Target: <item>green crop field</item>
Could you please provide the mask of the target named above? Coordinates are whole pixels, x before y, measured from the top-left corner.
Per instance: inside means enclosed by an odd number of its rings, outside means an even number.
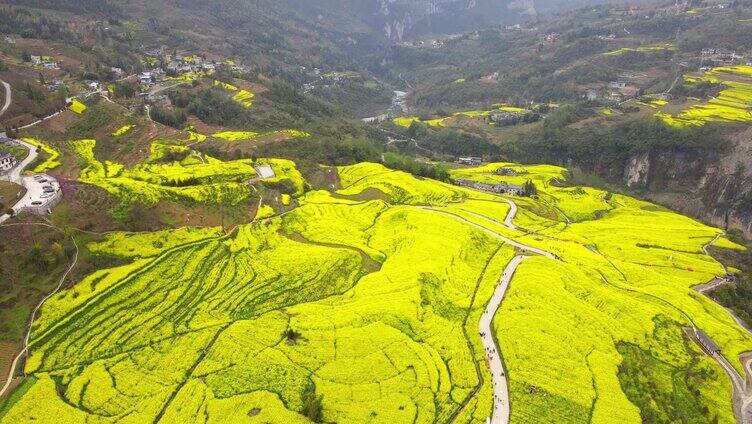
[[[372,163],[339,167],[340,190],[303,192],[305,182],[292,164],[269,159],[278,175],[287,173],[301,192],[291,212],[275,216],[271,207],[261,209],[256,220],[226,233],[219,228],[170,230],[154,233],[114,233],[86,247],[91,253],[122,257],[124,265],[98,270],[48,300],[33,325],[24,383],[0,408],[0,421],[9,423],[48,420],[59,422],[308,422],[380,422],[385,423],[486,422],[493,395],[477,324],[507,263],[517,252],[493,233],[554,253],[558,259],[535,256],[520,264],[493,324],[510,381],[512,422],[555,422],[638,423],[660,410],[659,422],[735,422],[731,405],[731,383],[723,370],[685,337],[682,327],[701,327],[721,346],[723,355],[740,371],[739,353],[752,350],[752,340],[722,308],[690,288],[723,272],[722,266],[701,250],[721,231],[643,201],[587,187],[562,187],[567,170],[549,165],[523,166],[507,163],[452,170],[452,177],[481,181],[534,182],[540,195],[532,198],[509,197],[519,206],[516,231],[502,225],[511,205],[499,196],[419,178]],[[215,181],[252,171],[248,161],[194,163],[149,164],[130,169],[93,158],[93,140],[73,143],[88,165],[81,177],[109,189],[137,191],[135,183],[120,184],[120,179],[162,187],[165,179],[187,177]],[[152,145],[152,156],[166,155],[172,147]],[[493,172],[500,167],[512,168],[517,175],[503,177]],[[722,238],[724,247],[739,247]]]
[[[666,43],[664,44],[643,46],[633,47],[626,47],[603,53],[606,56],[620,56],[626,53],[633,52],[642,53],[646,53],[668,51],[672,51],[677,49],[673,44]]]
[[[287,129],[285,130],[280,130],[261,133],[250,131],[224,131],[215,133],[211,135],[212,137],[228,141],[250,141],[262,137],[278,135],[283,135],[289,138],[306,138],[311,137],[309,133],[303,131],[291,129]]]
[[[251,131],[224,131],[212,134],[212,137],[221,139],[229,141],[234,141],[249,140],[258,137],[259,133]]]

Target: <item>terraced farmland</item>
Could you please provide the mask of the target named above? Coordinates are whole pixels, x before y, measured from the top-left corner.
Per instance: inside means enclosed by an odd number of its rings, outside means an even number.
[[[448,116],[433,119],[423,120],[416,116],[401,116],[393,119],[394,124],[402,127],[409,128],[413,122],[420,122],[430,126],[445,126],[446,121],[458,117],[466,117],[473,118],[489,116],[491,113],[500,111],[503,112],[523,112],[527,109],[507,105],[503,103],[499,103],[495,109],[487,110],[472,110],[456,112]]]
[[[81,114],[86,111],[87,107],[86,104],[85,104],[78,99],[74,98],[69,106],[69,109],[73,112],[77,114]]]
[[[132,124],[128,124],[121,127],[114,131],[111,135],[114,137],[119,137],[124,135],[134,128],[136,126]]]
[[[666,123],[674,127],[693,126],[701,126],[708,122],[752,122],[752,66],[741,66],[735,66],[714,68],[701,77],[688,77],[687,82],[692,83],[703,81],[722,84],[724,88],[716,97],[712,98],[706,103],[696,104],[675,116],[660,112],[655,114]]]
[[[129,259],[126,265],[96,271],[47,301],[33,327],[25,382],[0,409],[2,423],[49,419],[59,422],[304,422],[320,413],[323,422],[484,422],[490,413],[493,393],[477,324],[507,263],[516,255],[516,248],[491,233],[553,253],[555,258],[531,256],[518,267],[494,325],[510,385],[512,422],[558,422],[639,423],[654,407],[666,412],[666,421],[709,422],[733,423],[730,382],[720,367],[685,339],[682,327],[697,326],[712,336],[733,366],[742,371],[737,355],[752,350],[752,339],[716,304],[690,289],[722,272],[722,267],[701,248],[721,231],[635,199],[585,187],[560,187],[551,181],[563,179],[567,170],[558,167],[503,164],[454,171],[454,177],[490,181],[535,181],[539,198],[510,198],[520,207],[513,230],[503,224],[511,205],[502,197],[410,176],[374,163],[338,167],[341,189],[335,192],[311,191],[300,197],[291,213],[256,220],[227,234],[218,229],[176,230],[151,234],[114,233],[88,250]],[[665,377],[650,388],[638,372]],[[515,169],[517,176],[499,176],[493,172],[501,166]],[[89,165],[107,181],[110,167]],[[79,143],[87,156],[90,143]]]
[[[289,129],[285,130],[271,131],[263,133],[260,133],[252,131],[223,131],[212,134],[212,137],[228,141],[248,141],[263,137],[279,135],[283,135],[289,138],[306,138],[310,137],[310,133],[298,130]]]
[[[146,162],[129,169],[121,164],[108,161],[102,162],[95,157],[94,150],[97,140],[78,140],[71,143],[76,153],[86,164],[79,178],[81,182],[100,187],[116,197],[125,200],[138,200],[147,205],[152,205],[165,198],[175,200],[184,199],[204,203],[225,203],[234,205],[250,197],[252,192],[248,183],[250,179],[258,177],[253,164],[269,164],[275,171],[274,182],[289,180],[298,194],[302,193],[302,178],[292,162],[280,159],[263,159],[255,162],[249,159],[244,159],[226,162],[191,151],[187,147],[156,142],[152,144],[149,158]],[[167,154],[176,152],[187,153],[183,160],[167,163],[156,163]]]
[[[224,82],[217,80],[213,81],[214,86],[218,86],[223,88],[228,91],[234,92],[234,93],[231,99],[245,107],[249,108],[253,105],[253,101],[255,94],[247,90],[238,88],[237,86]]]
[[[604,56],[620,56],[626,53],[650,53],[666,51],[672,51],[677,49],[675,45],[667,43],[663,43],[665,44],[650,45],[634,47],[626,47],[603,53]]]

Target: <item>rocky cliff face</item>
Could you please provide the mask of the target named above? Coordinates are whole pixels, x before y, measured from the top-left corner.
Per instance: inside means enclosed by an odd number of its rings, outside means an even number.
[[[521,19],[537,14],[536,6],[534,0],[308,0],[303,6],[294,0],[283,0],[289,9],[312,18],[329,18],[338,29],[342,30],[341,24],[353,19],[365,24],[373,30],[394,43],[425,34],[448,34],[465,32],[488,27],[517,22]]]
[[[609,2],[615,0],[307,0],[303,2],[299,0],[276,0],[289,10],[302,16],[313,19],[338,31],[348,33],[363,33],[363,24],[376,34],[378,34],[394,43],[428,34],[449,34],[460,33],[503,25],[518,23],[540,13],[569,10],[589,5]]]
[[[533,16],[538,14],[534,0],[511,0],[507,6],[507,9],[511,11],[516,11],[520,12],[524,15]]]
[[[641,153],[630,158],[624,170],[624,183],[630,188],[638,188],[647,186],[650,167],[649,153]]]
[[[529,14],[536,14],[535,7],[533,0],[376,0],[379,8],[379,14],[383,19],[384,35],[395,43],[401,41],[408,35],[419,35],[425,33],[449,33],[467,31],[487,25],[497,24],[518,18],[522,13]],[[479,13],[485,15],[479,20]]]
[[[685,153],[674,151],[658,151],[636,154],[628,160],[623,173],[623,184],[632,189],[643,190],[647,197],[662,204],[720,227],[738,229],[744,232],[748,237],[752,237],[752,129],[737,135],[735,148],[722,156],[692,159]]]

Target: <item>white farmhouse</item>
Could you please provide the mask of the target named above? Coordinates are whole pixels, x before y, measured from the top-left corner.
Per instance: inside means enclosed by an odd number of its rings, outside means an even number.
[[[10,170],[15,166],[17,161],[13,155],[4,152],[0,152],[0,172],[6,172]]]

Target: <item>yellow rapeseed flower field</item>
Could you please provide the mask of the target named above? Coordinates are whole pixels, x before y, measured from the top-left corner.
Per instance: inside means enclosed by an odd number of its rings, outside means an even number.
[[[704,81],[722,84],[724,87],[716,97],[709,100],[705,103],[699,103],[694,105],[675,116],[660,112],[655,115],[667,124],[675,127],[694,126],[701,126],[708,122],[752,122],[752,66],[738,65],[740,66],[718,67],[711,70],[701,77],[690,77],[684,78],[690,83]]]
[[[680,401],[683,413],[734,424],[728,376],[684,337],[683,327],[696,326],[711,335],[731,364],[740,370],[739,353],[752,350],[752,340],[721,307],[691,289],[723,272],[721,265],[703,252],[703,245],[715,239],[720,230],[631,197],[587,187],[562,186],[568,172],[557,166],[504,163],[453,170],[452,177],[519,184],[532,180],[539,192],[534,198],[506,197],[419,178],[372,163],[338,167],[339,190],[302,192],[292,211],[241,226],[227,235],[219,229],[181,229],[145,234],[114,233],[88,246],[89,252],[123,258],[121,264],[93,272],[47,301],[33,325],[24,383],[0,409],[0,422],[51,420],[58,422],[245,422],[251,419],[272,422],[308,422],[303,413],[311,395],[321,396],[324,422],[483,423],[489,414],[493,395],[477,324],[507,263],[519,252],[499,236],[547,250],[558,259],[533,256],[518,267],[493,325],[510,381],[512,422],[603,423],[642,423],[640,396],[651,395],[650,402]],[[95,160],[92,140],[74,143],[88,165],[82,178],[120,189],[118,177],[156,185],[168,175],[215,179],[242,168],[247,162],[207,163],[213,172],[178,164],[155,164],[128,170]],[[519,206],[514,229],[503,225],[511,206],[507,198]],[[662,373],[649,387],[640,372]],[[512,175],[497,175],[497,168],[509,168]],[[727,240],[719,239],[722,247],[739,248]]]
[[[110,161],[100,162],[94,155],[95,140],[79,140],[71,142],[75,152],[86,164],[79,178],[81,182],[101,187],[113,195],[123,200],[138,200],[147,205],[153,205],[163,199],[178,200],[182,199],[203,203],[222,203],[237,204],[253,195],[248,180],[257,177],[254,164],[269,164],[275,172],[275,177],[265,181],[278,182],[288,180],[295,189],[297,195],[302,194],[303,186],[302,176],[291,161],[279,159],[260,159],[255,162],[249,158],[225,162],[196,152],[191,153],[187,147],[156,142],[152,144],[149,158],[143,163],[130,168]],[[186,155],[183,160],[166,163],[158,163],[167,153],[182,153]]]
[[[87,106],[82,102],[76,98],[73,98],[69,107],[70,110],[77,114],[82,114],[87,108]]]
[[[119,137],[126,134],[127,133],[134,128],[136,126],[132,124],[128,124],[121,127],[114,131],[111,135],[114,137]]]
[[[48,155],[45,161],[35,167],[31,172],[38,173],[45,172],[60,166],[59,158],[61,153],[55,148],[37,139],[30,137],[23,137],[22,140],[36,147],[43,152]]]

